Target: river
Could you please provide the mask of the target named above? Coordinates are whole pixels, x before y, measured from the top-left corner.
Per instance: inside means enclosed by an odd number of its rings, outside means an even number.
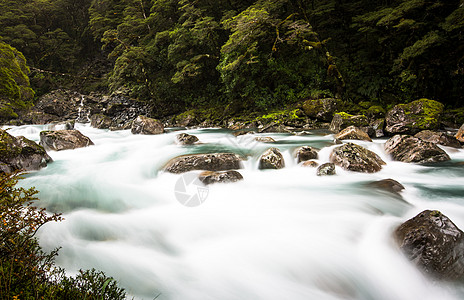
[[[291,152],[298,146],[305,145],[321,148],[318,161],[326,163],[334,144],[332,135],[319,131],[299,136],[284,134],[264,134],[277,140],[273,145],[283,151],[286,167],[280,170],[258,170],[258,157],[271,145],[254,141],[252,135],[234,137],[230,131],[220,129],[172,130],[165,134],[153,136],[132,135],[129,131],[112,131],[96,129],[84,124],[75,125],[96,144],[86,148],[48,153],[55,160],[47,168],[28,174],[21,184],[26,187],[34,186],[38,191],[41,205],[54,212],[62,212],[65,220],[58,223],[48,223],[38,232],[40,243],[46,251],[62,246],[56,261],[72,275],[80,269],[96,268],[117,279],[130,295],[138,299],[174,299],[191,300],[293,299],[373,299],[377,300],[442,299],[464,299],[464,286],[437,282],[424,277],[400,252],[392,239],[392,231],[401,223],[426,209],[440,210],[464,230],[464,164],[464,151],[443,147],[453,159],[449,163],[425,166],[393,162],[383,151],[384,139],[371,142],[354,141],[378,154],[387,164],[380,172],[373,174],[353,173],[337,168],[337,176],[318,177],[314,168],[298,166]],[[202,204],[195,207],[184,206],[176,198],[180,181],[187,176],[162,172],[162,167],[169,159],[179,155],[205,152],[234,152],[247,157],[240,172],[245,180],[235,183],[210,185],[202,190]],[[387,178],[395,179],[405,186],[401,197],[367,187],[366,183]],[[47,126],[14,126],[8,132],[39,141],[39,132]],[[196,135],[202,143],[194,146],[180,146],[175,143],[175,135],[181,131]],[[196,186],[188,186],[184,193],[196,193]]]

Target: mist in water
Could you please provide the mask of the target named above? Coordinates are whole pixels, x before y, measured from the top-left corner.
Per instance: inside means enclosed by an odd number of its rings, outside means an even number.
[[[464,160],[464,151],[445,148],[452,158],[450,163],[433,166],[422,166],[391,161],[383,150],[384,139],[371,142],[353,141],[377,153],[387,164],[380,173],[362,174],[345,171],[337,167],[337,176],[317,177],[315,168],[303,168],[296,163],[293,152],[298,146],[309,145],[320,149],[318,163],[326,163],[333,147],[333,136],[323,132],[302,136],[283,134],[265,134],[277,140],[273,145],[254,141],[255,135],[233,136],[228,130],[214,129],[182,130],[154,136],[131,135],[130,131],[108,132],[77,123],[77,129],[92,139],[96,146],[48,153],[55,160],[47,168],[29,174],[21,183],[25,187],[35,186],[39,192],[40,204],[53,212],[63,212],[65,220],[59,223],[49,223],[39,231],[39,242],[46,251],[62,246],[56,262],[71,275],[82,269],[96,268],[117,279],[130,295],[138,299],[152,299],[160,293],[159,299],[219,299],[223,300],[248,299],[463,299],[463,286],[440,283],[426,278],[402,255],[392,239],[392,233],[397,226],[425,209],[439,209],[460,228],[464,228],[464,170],[456,163]],[[244,157],[241,173],[245,180],[235,183],[210,185],[206,187],[204,203],[195,207],[185,207],[176,198],[176,184],[186,175],[165,173],[161,170],[168,160],[180,154],[232,152]],[[258,170],[258,157],[271,146],[279,148],[284,155],[286,167],[280,170]],[[387,178],[395,179],[405,186],[402,197],[368,187],[366,183]],[[9,129],[10,133],[39,141],[39,132],[47,126],[22,126]],[[182,132],[196,135],[202,144],[181,147],[175,143],[175,135]],[[199,186],[188,186],[184,193],[194,193]]]

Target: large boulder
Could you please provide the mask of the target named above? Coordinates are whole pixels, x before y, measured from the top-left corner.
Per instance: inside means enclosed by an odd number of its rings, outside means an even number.
[[[363,115],[353,115],[343,112],[339,112],[341,113],[336,113],[333,118],[329,127],[329,130],[335,133],[337,133],[341,131],[341,130],[350,126],[354,126],[360,128],[366,127],[369,125],[367,117]]]
[[[185,133],[181,133],[176,135],[176,140],[179,145],[191,145],[199,141],[199,140],[196,136],[187,134]]]
[[[336,175],[336,171],[335,164],[333,163],[324,163],[317,168],[317,176],[325,176]]]
[[[12,136],[5,131],[0,129],[0,172],[5,173],[10,173],[21,170],[24,171],[31,171],[40,169],[47,166],[47,163],[52,162],[51,157],[46,152],[44,148],[36,143],[22,136],[18,137]]]
[[[337,139],[342,140],[346,139],[359,140],[363,140],[372,142],[372,140],[367,133],[358,128],[354,126],[350,126],[344,129],[334,136]]]
[[[181,173],[190,171],[195,170],[218,171],[232,170],[241,168],[241,160],[236,154],[230,153],[212,153],[210,154],[198,154],[188,155],[176,157],[172,159],[165,165],[164,170],[171,173]]]
[[[394,232],[394,236],[400,248],[406,256],[412,261],[424,272],[429,275],[439,279],[452,280],[464,278],[464,247],[463,232],[447,217],[438,211],[425,210],[413,218],[400,225]]]
[[[259,160],[259,169],[280,169],[285,167],[285,164],[284,159],[280,151],[276,148],[271,148],[262,154]]]
[[[371,151],[361,146],[352,143],[348,143],[336,148],[332,152],[330,156],[330,161],[346,170],[358,172],[372,173],[380,171],[382,167],[385,163],[378,155]]]
[[[199,176],[199,180],[204,184],[207,185],[215,183],[228,183],[235,182],[241,180],[243,180],[243,176],[237,171],[233,170],[228,170],[230,171],[223,171],[219,172],[215,171],[206,171],[202,172]]]
[[[295,151],[295,156],[297,160],[297,164],[298,163],[318,158],[318,152],[315,148],[308,146],[304,146],[297,148]]]
[[[464,123],[459,129],[455,137],[456,137],[456,138],[459,142],[464,143]]]
[[[58,130],[54,131],[44,131],[40,132],[40,145],[44,147],[48,152],[49,150],[58,151],[86,147],[94,144],[89,137],[83,135],[80,131],[76,130]]]
[[[139,115],[132,123],[131,132],[134,134],[138,134],[151,135],[160,134],[164,132],[164,126],[161,121],[144,116]]]
[[[331,121],[335,113],[338,109],[340,105],[339,100],[331,98],[324,99],[308,100],[303,103],[303,110],[305,114],[312,118],[315,118],[324,121]]]
[[[450,160],[449,155],[435,144],[430,142],[424,141],[416,137],[405,135],[395,135],[386,142],[384,146],[385,152],[391,156],[395,160],[408,163],[422,163],[441,162]]]
[[[422,130],[434,130],[439,129],[441,116],[443,113],[444,106],[439,102],[427,99],[420,99],[410,103],[397,105],[387,112],[386,117],[386,131],[392,134],[400,133],[409,134],[415,134]]]
[[[453,136],[451,136],[443,132],[438,132],[429,130],[425,130],[416,134],[415,137],[422,139],[422,140],[446,146],[458,148],[461,148],[461,145],[459,141]]]

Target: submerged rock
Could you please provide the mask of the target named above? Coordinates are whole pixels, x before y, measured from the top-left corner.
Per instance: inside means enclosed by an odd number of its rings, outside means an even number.
[[[230,171],[224,171],[220,172],[214,171],[206,171],[202,172],[199,176],[199,180],[204,184],[207,185],[215,183],[228,183],[235,182],[241,180],[243,180],[243,176],[237,171],[233,170],[228,170]]]
[[[58,130],[54,131],[44,131],[40,132],[40,145],[44,147],[47,151],[51,150],[58,151],[86,147],[95,144],[87,136],[83,135],[80,131],[76,130]]]
[[[432,130],[439,129],[441,116],[443,113],[444,106],[439,102],[423,98],[407,104],[401,104],[397,105],[387,112],[386,119],[386,131],[394,134],[398,133],[411,134],[415,134],[422,130]]]
[[[255,139],[254,140],[258,142],[267,143],[273,143],[276,141],[271,137],[255,137]]]
[[[56,122],[55,122],[49,125],[48,128],[50,130],[73,130],[75,125],[75,121],[73,120],[68,120],[70,121]]]
[[[422,163],[441,162],[450,160],[449,155],[443,150],[433,143],[424,141],[418,138],[407,135],[395,135],[386,142],[384,146],[386,153],[390,155],[395,160],[408,163]]]
[[[394,194],[398,194],[403,190],[405,189],[403,185],[397,181],[389,178],[390,179],[383,179],[378,181],[370,182],[366,184],[367,186],[386,191]]]
[[[297,163],[304,162],[302,161],[307,161],[313,159],[317,159],[318,157],[318,153],[316,149],[312,147],[308,146],[304,146],[297,148],[295,151],[295,156],[297,160]]]
[[[180,133],[182,134],[177,134],[176,137],[177,143],[181,145],[191,145],[199,141],[199,140],[196,136],[187,134],[185,133]]]
[[[164,133],[164,126],[161,121],[155,119],[140,115],[132,122],[131,132],[134,134],[138,134],[151,135],[160,134]]]
[[[458,148],[461,148],[461,144],[459,142],[455,137],[448,135],[447,134],[443,132],[438,132],[429,130],[425,130],[416,134],[415,137],[419,138],[425,141],[446,146]]]
[[[276,148],[271,148],[261,155],[259,162],[259,169],[280,169],[285,167],[285,164],[284,159],[280,151]]]
[[[405,222],[395,230],[394,235],[399,246],[403,253],[422,270],[427,274],[440,279],[455,280],[464,278],[464,247],[463,232],[447,217],[438,211],[425,210],[413,218]]]
[[[317,176],[323,176],[336,175],[335,163],[324,163],[317,168]]]
[[[219,171],[232,170],[241,168],[241,160],[236,154],[230,153],[212,153],[210,154],[198,154],[188,155],[176,157],[172,159],[168,162],[164,168],[165,171],[173,173],[181,173],[196,170]]]
[[[52,162],[51,157],[46,152],[44,148],[36,143],[22,136],[18,137],[14,137],[5,131],[0,129],[0,172],[5,173],[11,173],[15,171],[31,171],[40,169],[47,166],[47,163]]]
[[[308,167],[317,168],[319,165],[316,161],[310,160],[306,161],[304,161],[301,165],[301,166],[306,167]]]
[[[357,172],[361,172],[372,173],[380,171],[382,167],[385,163],[378,155],[371,151],[361,146],[352,143],[348,143],[336,148],[332,152],[330,156],[330,161],[343,168],[343,169]]]
[[[372,140],[367,133],[358,128],[354,126],[350,126],[344,129],[334,136],[337,139],[342,140],[346,139],[361,140],[369,141],[371,142]]]

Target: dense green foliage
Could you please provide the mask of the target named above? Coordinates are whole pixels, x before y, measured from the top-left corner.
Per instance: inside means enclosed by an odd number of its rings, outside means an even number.
[[[19,299],[23,300],[34,299],[112,299],[125,299],[125,293],[112,278],[107,278],[104,273],[93,270],[81,272],[75,277],[66,277],[63,270],[54,265],[54,259],[57,254],[57,250],[50,253],[43,252],[34,236],[38,229],[48,222],[62,220],[59,214],[48,215],[45,210],[34,206],[37,191],[33,189],[27,189],[15,187],[19,178],[17,174],[8,175],[1,173],[0,178],[0,300]]]
[[[32,102],[34,94],[33,90],[30,87],[28,75],[29,70],[26,64],[26,59],[19,51],[4,43],[0,42],[0,120],[6,120],[17,117],[16,110],[27,108]]]
[[[41,89],[71,82],[82,89],[91,90],[105,86],[111,91],[121,90],[151,103],[155,114],[163,115],[199,106],[237,104],[245,108],[267,109],[293,103],[304,99],[328,96],[338,96],[350,102],[370,101],[384,105],[406,102],[423,97],[439,100],[451,106],[461,106],[464,83],[464,45],[463,40],[464,18],[464,4],[458,0],[392,0],[388,1],[290,0],[82,0],[24,0],[20,1],[3,1],[0,5],[0,38],[24,53],[34,70],[32,82]]]

